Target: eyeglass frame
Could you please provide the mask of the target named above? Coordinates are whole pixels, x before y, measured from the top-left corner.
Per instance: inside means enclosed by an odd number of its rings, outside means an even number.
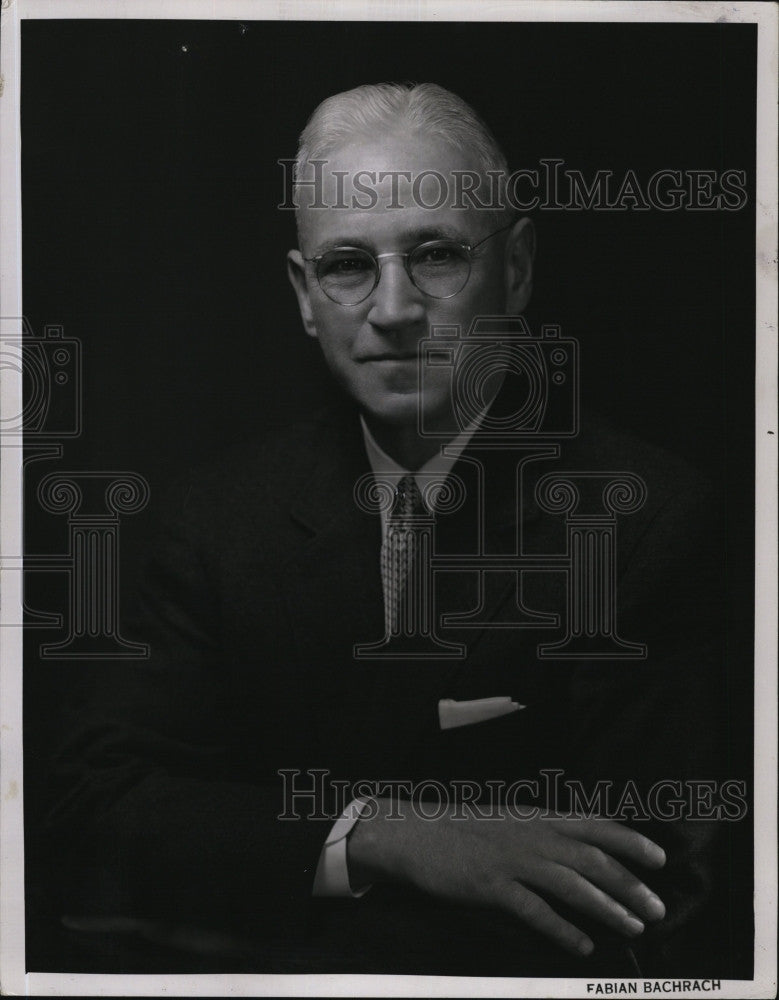
[[[374,254],[362,247],[354,247],[346,245],[334,247],[320,254],[310,258],[302,257],[303,261],[317,265],[315,271],[318,284],[324,295],[335,304],[347,307],[359,305],[366,301],[378,286],[381,278],[381,260],[392,257],[400,257],[403,261],[404,269],[414,287],[424,295],[439,301],[450,299],[461,293],[470,279],[472,267],[472,253],[486,241],[514,226],[517,220],[512,218],[512,221],[489,234],[474,244],[460,243],[455,240],[445,238],[425,241],[417,245],[407,252],[389,252]],[[468,253],[468,273],[463,284],[457,291],[445,296],[436,296],[420,288],[412,276],[408,261],[410,257],[426,247],[434,246],[440,244],[454,245]],[[358,302],[342,303],[332,298],[323,288],[319,274],[319,264],[327,254],[351,250],[365,254],[372,259],[375,265],[374,282],[370,290]]]

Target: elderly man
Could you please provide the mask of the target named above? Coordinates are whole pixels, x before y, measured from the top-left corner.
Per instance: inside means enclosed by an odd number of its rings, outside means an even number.
[[[684,942],[691,940],[709,889],[711,824],[657,804],[657,782],[715,778],[717,679],[715,508],[694,475],[677,460],[588,420],[559,426],[517,421],[529,393],[517,364],[529,335],[521,320],[532,291],[535,229],[506,202],[506,162],[489,130],[465,102],[438,86],[386,84],[338,94],[317,107],[302,136],[296,175],[299,247],[288,254],[288,270],[307,335],[316,338],[341,392],[328,409],[193,477],[155,548],[139,610],[138,631],[153,649],[151,662],[111,672],[61,759],[66,789],[52,815],[52,830],[81,830],[63,903],[72,929],[131,927],[158,941],[215,949],[237,968],[524,975],[627,975],[684,970]],[[618,526],[617,555],[602,554],[611,592],[602,607],[620,613],[610,652],[538,652],[547,629],[570,616],[572,565],[559,512],[544,503],[540,477],[561,468],[595,479],[622,470],[647,492]],[[452,348],[485,327],[475,404],[464,417]],[[621,807],[610,819],[591,802],[611,782]],[[443,330],[441,354],[422,354]],[[693,711],[702,724],[691,741],[687,729]],[[385,488],[387,504],[361,502]],[[456,484],[459,503],[442,502]]]

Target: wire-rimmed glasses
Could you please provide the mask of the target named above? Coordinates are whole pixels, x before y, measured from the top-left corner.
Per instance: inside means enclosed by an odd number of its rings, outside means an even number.
[[[334,248],[312,258],[302,258],[315,266],[317,280],[324,294],[335,303],[348,306],[359,304],[369,297],[379,283],[381,272],[381,261],[393,257],[401,258],[407,273],[414,286],[426,295],[438,299],[448,299],[462,291],[470,277],[473,251],[489,239],[513,225],[513,221],[491,233],[475,244],[468,244],[449,239],[439,239],[423,242],[407,253],[389,252],[375,255],[363,248],[346,246]]]

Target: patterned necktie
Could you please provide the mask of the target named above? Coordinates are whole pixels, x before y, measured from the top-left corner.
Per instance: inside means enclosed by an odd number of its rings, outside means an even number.
[[[415,604],[419,599],[419,588],[413,585],[413,573],[418,554],[422,524],[430,525],[431,516],[424,504],[415,479],[412,475],[405,475],[400,479],[395,494],[395,501],[388,518],[381,554],[381,569],[384,592],[385,626],[388,635],[414,635],[417,618]]]

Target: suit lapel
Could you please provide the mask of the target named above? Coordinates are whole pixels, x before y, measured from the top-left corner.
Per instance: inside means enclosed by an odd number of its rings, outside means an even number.
[[[476,622],[487,624],[497,619],[508,625],[515,616],[510,607],[516,605],[517,583],[515,574],[510,571],[479,571],[479,556],[511,556],[527,552],[526,540],[537,527],[539,512],[534,500],[532,486],[541,469],[545,470],[542,459],[555,457],[558,450],[552,446],[535,451],[507,443],[498,447],[486,445],[476,437],[454,466],[453,473],[464,485],[467,499],[465,505],[453,515],[442,515],[437,519],[435,552],[440,555],[473,557],[474,569],[440,573],[439,613],[459,615],[480,608],[473,624],[467,628],[468,644],[470,649],[481,639],[483,628],[476,627]]]
[[[383,622],[381,580],[379,571],[380,519],[359,509],[354,498],[355,483],[369,470],[356,417],[326,426],[318,441],[309,479],[294,498],[290,509],[291,517],[307,533],[304,542],[283,569],[282,577],[289,596],[298,648],[321,656],[328,652],[341,657],[351,653],[351,644],[360,641],[361,633]]]

